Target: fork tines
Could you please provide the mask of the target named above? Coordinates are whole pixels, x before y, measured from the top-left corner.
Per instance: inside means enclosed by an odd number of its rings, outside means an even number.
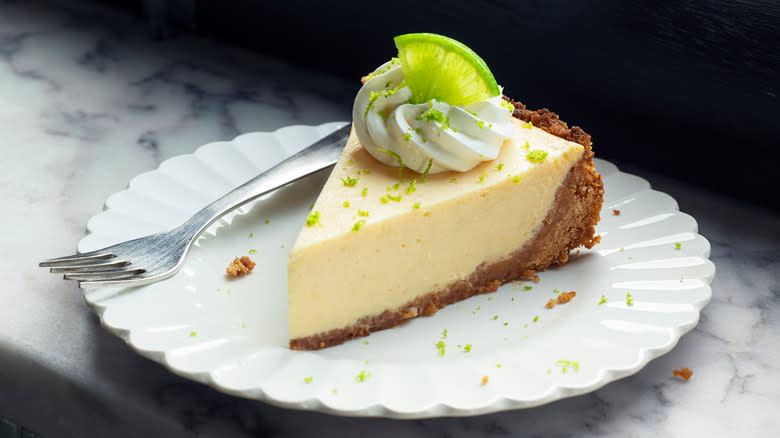
[[[64,279],[68,280],[87,281],[122,280],[132,278],[147,271],[143,269],[138,268],[134,269],[126,269],[92,272],[86,272],[64,273]]]
[[[127,266],[131,264],[126,260],[119,259],[113,254],[103,251],[95,251],[86,253],[69,256],[50,259],[40,262],[38,266],[45,267],[49,267],[51,273],[64,273],[64,279],[82,281],[93,281],[120,280],[134,277],[145,272],[145,269],[132,268],[128,269]]]
[[[115,255],[104,251],[93,251],[90,252],[45,260],[39,263],[39,267],[61,267],[79,265],[83,266],[95,262],[100,262],[114,258],[115,258]]]

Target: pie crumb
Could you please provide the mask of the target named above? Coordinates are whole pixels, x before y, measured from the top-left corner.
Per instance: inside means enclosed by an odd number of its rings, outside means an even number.
[[[252,261],[250,257],[246,256],[240,257],[235,257],[230,264],[226,269],[226,275],[232,278],[242,276],[249,273],[253,270],[256,265],[256,263]]]
[[[619,216],[621,215],[621,211],[617,209],[613,209],[612,211],[612,215],[615,216]]]
[[[693,375],[693,371],[686,367],[685,367],[681,369],[674,369],[672,375],[673,373],[673,376],[682,378],[683,380],[687,382],[692,376]]]
[[[564,304],[569,302],[576,296],[576,292],[574,291],[569,291],[567,292],[563,292],[558,295],[556,299],[556,303],[559,304]]]
[[[554,308],[558,304],[565,304],[571,301],[576,295],[576,291],[570,291],[564,292],[559,293],[555,299],[549,299],[545,305],[545,308],[550,309]]]
[[[487,384],[489,381],[489,376],[485,375],[484,375],[481,380],[481,385],[487,385]]]

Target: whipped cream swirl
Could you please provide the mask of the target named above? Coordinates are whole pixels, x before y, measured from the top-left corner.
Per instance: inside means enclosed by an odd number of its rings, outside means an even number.
[[[373,157],[387,165],[398,166],[400,158],[404,166],[423,174],[430,165],[429,173],[437,173],[449,170],[463,172],[470,170],[481,162],[497,159],[505,140],[512,136],[513,125],[511,121],[512,107],[503,102],[500,95],[464,106],[457,106],[435,100],[420,104],[409,103],[413,93],[404,83],[404,73],[396,59],[382,65],[370,74],[356,97],[353,107],[354,128],[361,143]]]

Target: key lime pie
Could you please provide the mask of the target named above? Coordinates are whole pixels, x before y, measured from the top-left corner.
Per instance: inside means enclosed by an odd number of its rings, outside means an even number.
[[[353,130],[344,150],[311,211],[288,259],[288,300],[290,348],[303,350],[320,349],[400,324],[407,319],[435,314],[442,307],[481,293],[495,291],[501,284],[522,278],[535,278],[535,273],[567,262],[571,250],[581,246],[591,248],[600,238],[594,234],[603,198],[603,183],[594,166],[590,137],[578,127],[569,128],[556,114],[545,109],[534,111],[504,96],[484,61],[466,46],[447,37],[431,34],[408,34],[394,38],[399,55],[364,77],[353,107]]]

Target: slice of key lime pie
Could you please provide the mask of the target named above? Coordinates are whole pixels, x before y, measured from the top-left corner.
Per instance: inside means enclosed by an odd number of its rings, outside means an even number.
[[[548,110],[529,111],[524,105],[506,98],[483,60],[462,43],[433,34],[409,34],[394,38],[399,55],[365,77],[353,107],[353,131],[341,156],[317,200],[291,252],[288,263],[289,343],[292,349],[320,349],[399,324],[408,319],[436,313],[438,309],[480,293],[495,291],[501,284],[521,278],[535,278],[535,272],[566,263],[571,249],[596,245],[595,225],[598,221],[603,192],[601,177],[594,168],[590,137],[578,127],[571,128]]]

